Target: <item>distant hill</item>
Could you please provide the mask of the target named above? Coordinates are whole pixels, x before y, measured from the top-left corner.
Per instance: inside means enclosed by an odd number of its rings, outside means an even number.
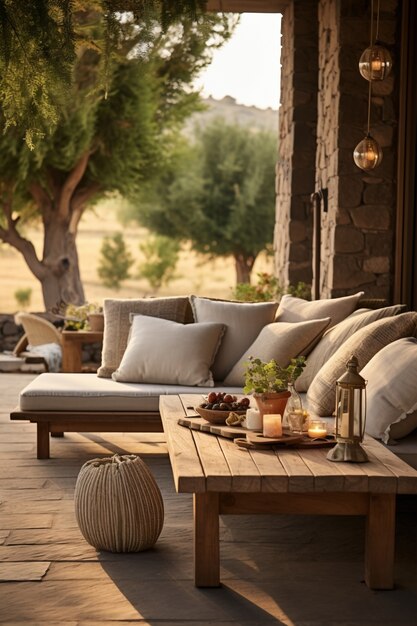
[[[219,101],[211,97],[202,100],[206,106],[206,110],[192,114],[188,120],[185,127],[185,133],[189,136],[193,135],[196,126],[203,128],[214,119],[218,117],[224,118],[227,123],[241,125],[246,127],[251,130],[260,129],[277,133],[278,129],[278,111],[269,108],[265,110],[252,106],[246,106],[237,104],[235,99],[228,95]]]

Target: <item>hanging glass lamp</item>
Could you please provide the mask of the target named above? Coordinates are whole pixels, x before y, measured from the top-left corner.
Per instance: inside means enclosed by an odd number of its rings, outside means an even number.
[[[371,170],[380,165],[383,155],[382,149],[377,142],[368,132],[364,139],[359,142],[354,151],[353,157],[356,165],[361,169],[366,171]]]
[[[392,68],[392,58],[390,52],[383,46],[380,43],[377,42],[365,49],[360,58],[359,63],[359,70],[361,75],[368,81],[382,81],[388,76]]]

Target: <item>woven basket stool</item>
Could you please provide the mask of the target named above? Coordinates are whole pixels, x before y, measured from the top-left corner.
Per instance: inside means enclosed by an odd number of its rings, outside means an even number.
[[[91,460],[83,465],[78,476],[75,489],[75,511],[77,522],[86,541],[97,549],[115,552],[138,552],[152,547],[158,539],[163,526],[164,512],[162,496],[154,478],[147,466],[137,455],[115,455],[111,457]]]

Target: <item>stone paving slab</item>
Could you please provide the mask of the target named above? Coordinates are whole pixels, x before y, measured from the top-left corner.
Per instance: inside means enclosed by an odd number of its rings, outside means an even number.
[[[34,528],[34,529],[41,528],[51,528],[53,519],[51,515],[38,515],[24,514],[20,515],[10,514],[3,514],[1,505],[0,510],[1,513],[0,518],[0,529],[13,529]]]
[[[38,563],[33,562],[29,563],[25,562],[21,563],[17,562],[11,563],[0,563],[0,582],[40,581],[45,575],[50,565],[48,562]]]

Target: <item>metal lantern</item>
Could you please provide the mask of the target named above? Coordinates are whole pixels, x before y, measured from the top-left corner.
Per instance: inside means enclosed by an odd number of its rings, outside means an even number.
[[[368,457],[360,444],[364,435],[366,411],[366,382],[363,377],[358,374],[358,359],[352,355],[347,364],[347,370],[336,382],[336,413],[335,436],[337,445],[329,451],[327,458],[332,461],[363,462],[368,461]]]

